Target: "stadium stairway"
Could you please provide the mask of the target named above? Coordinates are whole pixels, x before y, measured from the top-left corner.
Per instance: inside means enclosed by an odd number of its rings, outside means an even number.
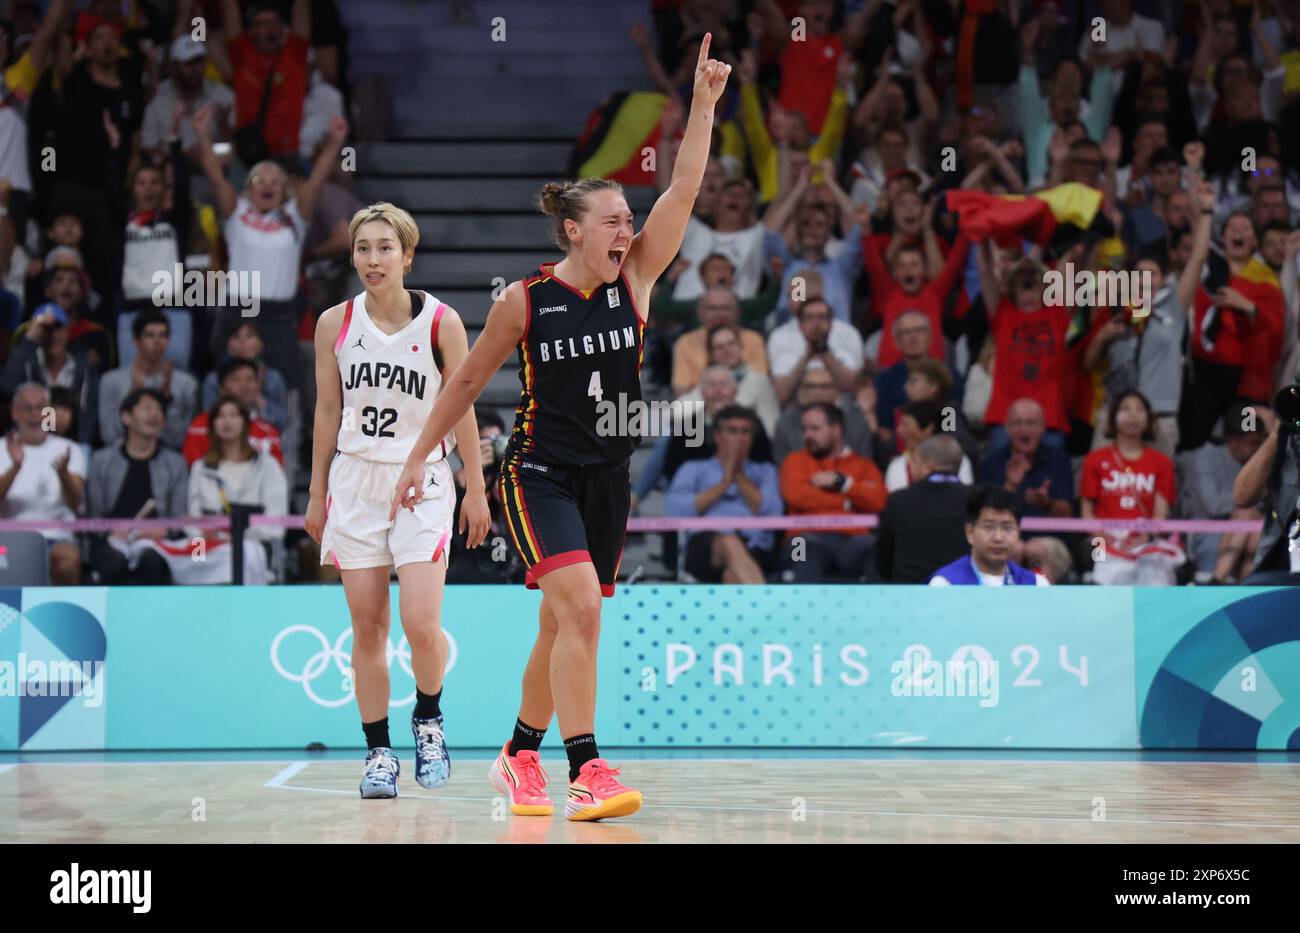
[[[648,22],[646,4],[633,0],[593,3],[588,0],[502,0],[472,3],[472,23],[454,23],[449,2],[378,1],[340,6],[348,28],[352,80],[364,74],[382,74],[391,99],[394,123],[391,141],[358,148],[358,195],[365,201],[390,200],[413,212],[422,233],[410,281],[453,306],[465,321],[471,344],[483,327],[495,287],[528,274],[541,261],[558,256],[550,239],[549,222],[532,206],[543,182],[564,178],[569,150],[593,108],[615,91],[651,87],[637,51],[627,36],[634,22]],[[509,429],[519,390],[517,360],[512,356],[487,386],[481,401],[498,409]],[[662,568],[646,551],[658,551],[658,538],[630,537],[623,561],[625,575],[644,565],[646,576],[662,576]],[[629,204],[642,220],[654,197],[649,189],[628,189]],[[662,514],[662,494],[655,494],[643,506],[640,514]],[[633,458],[633,476],[650,451],[647,442]]]

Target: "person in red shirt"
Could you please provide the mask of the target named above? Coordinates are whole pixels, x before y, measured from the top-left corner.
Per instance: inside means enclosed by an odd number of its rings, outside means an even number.
[[[759,0],[755,8],[762,16],[762,31],[780,47],[781,84],[778,100],[781,107],[803,114],[810,132],[816,134],[821,132],[835,87],[837,70],[845,49],[843,40],[829,28],[835,5],[832,0],[800,0],[797,16],[803,19],[805,32],[796,42],[793,37],[790,22],[774,0]]]
[[[262,135],[269,157],[297,156],[304,101],[309,88],[310,71],[308,58],[311,24],[309,0],[293,0],[291,24],[286,22],[277,4],[259,0],[248,5],[245,18],[240,16],[238,0],[223,0],[224,27],[229,42],[230,78],[236,100],[235,129],[239,130],[257,121],[268,81],[270,89]]]
[[[879,513],[886,503],[887,493],[880,471],[870,460],[852,451],[844,442],[843,412],[833,403],[815,403],[803,409],[802,420],[805,447],[790,453],[782,463],[779,472],[781,496],[790,515]],[[786,533],[782,558],[787,582],[824,583],[829,572],[853,582],[861,581],[870,564],[872,540],[864,529],[817,530],[792,529]]]
[[[1035,259],[1021,259],[1007,271],[1005,288],[994,272],[993,244],[991,239],[976,251],[981,291],[996,347],[992,390],[984,421],[993,428],[989,440],[990,450],[1008,445],[1004,424],[1009,406],[1019,398],[1033,398],[1042,407],[1048,430],[1041,443],[1064,450],[1064,439],[1070,428],[1064,389],[1067,332],[1075,311],[1071,308],[1044,304],[1045,268]]]
[[[931,325],[930,356],[943,361],[946,356],[942,325],[946,308],[964,270],[969,243],[964,234],[959,234],[937,277],[927,282],[926,267],[926,250],[920,245],[898,245],[887,268],[875,237],[867,234],[862,238],[863,256],[870,282],[873,314],[882,319],[882,337],[878,358],[880,368],[887,368],[901,359],[901,352],[893,340],[893,323],[905,311],[918,310],[927,316]],[[928,221],[923,227],[925,239],[937,238]],[[926,211],[927,222],[932,208]],[[899,240],[903,235],[896,233],[894,237]]]
[[[1193,450],[1208,442],[1219,415],[1235,397],[1259,402],[1271,400],[1274,372],[1283,343],[1285,309],[1276,278],[1264,263],[1254,257],[1258,239],[1248,214],[1234,212],[1223,225],[1223,254],[1210,253],[1210,242],[1215,202],[1214,187],[1203,182],[1196,196],[1200,210],[1194,229],[1191,254],[1178,280],[1178,302],[1185,308],[1191,307],[1191,373],[1183,394],[1179,420],[1180,449]]]
[[[258,365],[250,359],[231,357],[224,362],[218,371],[219,397],[233,397],[254,413],[249,426],[249,441],[260,453],[270,453],[283,467],[284,459],[280,433],[273,425],[261,418],[256,409],[256,402],[261,393]],[[181,452],[188,465],[192,465],[208,451],[211,443],[209,421],[209,413],[205,411],[198,414],[190,424]]]
[[[1086,519],[1166,519],[1176,496],[1175,468],[1171,459],[1153,447],[1155,416],[1147,399],[1138,391],[1128,391],[1117,396],[1108,413],[1106,436],[1115,442],[1092,451],[1085,457],[1080,482],[1081,516]],[[1177,542],[1135,531],[1108,531],[1103,536],[1104,548],[1093,569],[1094,580],[1101,584],[1171,585],[1174,581],[1174,571],[1186,558]]]

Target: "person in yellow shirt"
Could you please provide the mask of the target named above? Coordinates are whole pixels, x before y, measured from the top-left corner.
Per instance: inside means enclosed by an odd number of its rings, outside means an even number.
[[[801,114],[773,105],[770,120],[765,119],[757,85],[757,64],[753,50],[744,50],[741,55],[739,74],[741,85],[740,121],[759,186],[759,202],[766,204],[774,200],[780,192],[782,150],[806,151],[809,161],[815,166],[825,159],[833,159],[840,149],[848,110],[847,91],[852,75],[852,60],[848,55],[841,57],[835,86],[821,133],[815,141],[811,140],[806,123]],[[814,185],[820,181],[820,175],[813,179]]]

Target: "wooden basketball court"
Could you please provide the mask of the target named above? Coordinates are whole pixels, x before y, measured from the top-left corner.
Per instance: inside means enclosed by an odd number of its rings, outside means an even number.
[[[127,754],[0,757],[0,820],[8,842],[421,842],[425,843],[1006,842],[1300,842],[1300,757],[1292,754],[1155,756],[1150,753],[973,753],[908,751],[906,758],[884,751],[797,753],[737,752],[727,757],[656,757],[653,752],[607,753],[629,784],[643,791],[647,806],[630,818],[595,824],[570,823],[562,817],[564,764],[556,752],[546,755],[552,795],[562,803],[553,818],[513,817],[485,779],[489,754],[453,751],[453,780],[440,791],[426,791],[413,781],[409,750],[403,751],[399,799],[362,801],[356,792],[362,764],[356,752],[292,758],[277,754]]]

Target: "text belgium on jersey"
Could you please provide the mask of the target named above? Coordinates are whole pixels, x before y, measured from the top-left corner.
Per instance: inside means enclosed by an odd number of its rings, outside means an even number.
[[[634,327],[628,325],[620,331],[616,329],[593,335],[582,335],[580,347],[574,337],[542,341],[538,343],[541,362],[548,362],[552,359],[559,360],[585,355],[592,355],[634,347],[636,339]],[[609,340],[607,345],[605,338],[608,335]]]

